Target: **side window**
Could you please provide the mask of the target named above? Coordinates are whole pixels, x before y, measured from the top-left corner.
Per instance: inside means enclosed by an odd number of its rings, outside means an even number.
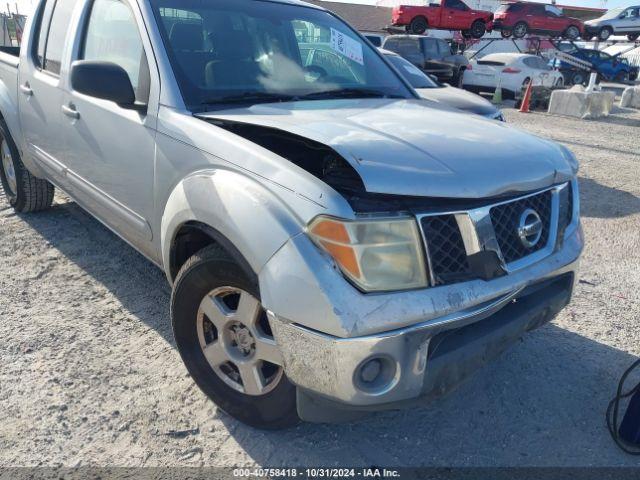
[[[537,61],[536,63],[536,58],[532,57],[527,57],[523,59],[523,63],[527,66],[534,69],[538,68]]]
[[[57,0],[52,14],[45,51],[45,55],[43,69],[57,75],[60,73],[62,56],[66,42],[67,34],[69,30],[69,21],[77,0]]]
[[[423,44],[425,57],[430,58],[438,58],[439,56],[437,42],[432,39],[423,39]]]
[[[467,10],[467,7],[465,3],[464,3],[460,0],[446,0],[446,2],[445,6],[449,8],[463,11]]]
[[[35,57],[35,62],[38,67],[42,68],[44,64],[45,49],[51,17],[55,3],[55,0],[48,0],[45,5],[44,9],[39,19],[39,26],[37,30],[37,49]]]
[[[441,56],[447,56],[452,54],[451,49],[451,48],[448,43],[442,40],[438,40],[437,42]]]
[[[40,26],[38,32],[36,57],[35,61],[38,67],[55,75],[59,75],[61,67],[62,54],[65,47],[69,24],[69,20],[77,0],[49,0],[46,4],[40,22]]]
[[[150,72],[142,42],[133,13],[127,5],[121,0],[95,0],[93,4],[85,35],[81,58],[87,60],[102,61],[115,63],[124,69],[128,74],[135,92],[137,101],[147,103],[149,98],[150,82]]]

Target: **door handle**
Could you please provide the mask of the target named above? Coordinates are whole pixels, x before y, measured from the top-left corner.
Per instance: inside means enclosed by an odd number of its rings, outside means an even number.
[[[30,87],[29,83],[26,83],[19,86],[20,90],[23,94],[27,96],[31,96],[33,95],[33,91]]]
[[[76,109],[74,105],[70,104],[69,106],[65,105],[62,106],[62,112],[67,116],[74,119],[78,119],[80,118],[80,114]]]

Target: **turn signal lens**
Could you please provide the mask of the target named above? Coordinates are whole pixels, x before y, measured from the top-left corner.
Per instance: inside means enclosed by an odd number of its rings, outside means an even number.
[[[328,217],[319,216],[309,225],[308,232],[312,240],[332,257],[346,276],[364,291],[384,291],[409,289],[427,286],[427,277],[418,228],[413,218],[397,219],[353,221],[344,221]]]

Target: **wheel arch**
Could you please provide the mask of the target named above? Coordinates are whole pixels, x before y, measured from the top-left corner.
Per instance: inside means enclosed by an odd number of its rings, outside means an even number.
[[[194,173],[180,181],[170,194],[165,206],[161,222],[161,251],[163,267],[171,285],[185,261],[198,250],[214,243],[220,245],[257,283],[257,275],[263,266],[290,238],[303,230],[306,221],[294,214],[287,204],[269,189],[249,176],[231,170],[217,169]],[[312,207],[302,215],[309,220],[322,211],[322,207],[306,201]]]

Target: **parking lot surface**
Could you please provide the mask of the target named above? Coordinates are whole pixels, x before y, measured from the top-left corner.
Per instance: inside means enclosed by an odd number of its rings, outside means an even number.
[[[552,323],[526,336],[520,343],[444,399],[418,409],[375,414],[362,421],[344,425],[304,425],[282,432],[262,432],[246,427],[218,410],[190,380],[173,343],[169,317],[170,290],[163,273],[61,194],[50,212],[18,217],[0,195],[0,466],[201,466],[294,466],[311,465],[370,466],[636,466],[637,458],[626,456],[614,446],[605,428],[604,411],[622,372],[640,352],[640,111],[617,110],[607,119],[589,122],[537,113],[522,114],[508,108],[505,115],[511,125],[566,144],[581,160],[582,215],[587,241],[579,286],[572,304]]]

